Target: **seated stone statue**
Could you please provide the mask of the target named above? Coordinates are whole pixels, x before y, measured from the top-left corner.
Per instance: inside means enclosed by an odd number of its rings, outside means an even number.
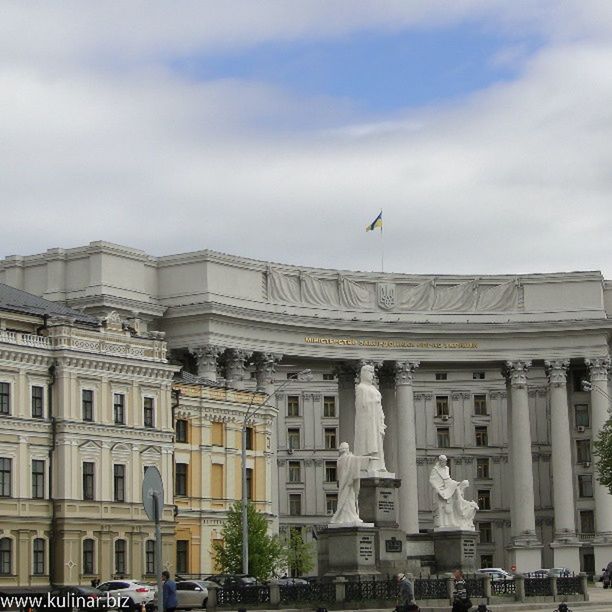
[[[330,521],[330,525],[335,524],[359,524],[364,522],[359,518],[358,500],[360,485],[360,474],[361,470],[366,468],[370,461],[370,457],[361,457],[353,455],[350,451],[348,443],[344,442],[339,445],[339,458],[337,462],[338,494],[337,510]]]
[[[464,495],[465,490],[469,485],[469,480],[463,480],[457,488],[453,498],[454,512],[459,529],[469,531],[475,531],[474,521],[475,513],[479,508],[476,502],[465,500]]]

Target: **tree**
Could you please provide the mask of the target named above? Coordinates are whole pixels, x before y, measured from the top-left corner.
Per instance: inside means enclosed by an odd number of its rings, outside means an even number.
[[[269,536],[268,531],[268,524],[264,515],[256,510],[255,506],[249,501],[247,508],[249,558],[248,556],[248,573],[260,580],[266,580],[273,576],[285,562],[286,556],[285,550],[277,536]],[[222,540],[213,543],[213,555],[217,565],[223,573],[242,573],[242,502],[236,502],[230,509],[222,531]]]
[[[596,476],[599,483],[606,487],[612,494],[612,419],[608,419],[594,441],[594,454],[596,458]]]
[[[291,529],[287,549],[287,564],[292,576],[301,576],[309,572],[314,566],[314,548],[313,544],[304,542],[300,529]]]

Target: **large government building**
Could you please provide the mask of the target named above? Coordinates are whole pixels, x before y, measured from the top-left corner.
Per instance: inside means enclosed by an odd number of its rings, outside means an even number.
[[[592,440],[608,418],[612,290],[599,272],[480,276],[384,274],[298,267],[204,251],[160,257],[111,243],[95,242],[79,248],[50,250],[36,255],[7,257],[0,262],[0,282],[82,312],[84,317],[106,317],[111,311],[137,323],[144,333],[163,332],[172,361],[182,365],[180,404],[174,421],[206,417],[205,436],[192,424],[196,442],[174,444],[175,465],[193,462],[195,449],[224,455],[220,459],[200,458],[191,486],[198,501],[176,501],[177,535],[192,573],[208,571],[207,552],[198,540],[217,537],[229,500],[236,497],[236,443],[216,449],[213,437],[237,436],[240,411],[215,406],[213,389],[231,393],[265,392],[279,412],[269,407],[263,422],[271,425],[254,447],[252,467],[260,460],[272,468],[248,487],[275,529],[299,528],[311,539],[334,511],[337,497],[335,461],[339,442],[353,440],[355,380],[361,363],[375,365],[387,426],[385,445],[387,468],[400,477],[400,527],[409,535],[433,529],[429,473],[437,455],[448,455],[453,479],[471,481],[466,496],[478,501],[479,561],[482,566],[516,566],[517,571],[557,566],[593,572],[612,560],[612,496],[595,479],[591,453]],[[161,395],[146,381],[135,383],[167,398],[167,383],[162,375]],[[170,444],[161,428],[157,452]],[[150,443],[144,439],[139,448],[146,453]],[[133,397],[147,396],[135,388]]]

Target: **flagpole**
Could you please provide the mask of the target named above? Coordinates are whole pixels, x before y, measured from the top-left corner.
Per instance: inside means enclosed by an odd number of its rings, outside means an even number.
[[[381,223],[381,229],[380,227],[381,233],[380,235],[381,239],[381,272],[384,272],[384,247],[383,230],[383,226]],[[382,208],[380,214],[382,219]]]

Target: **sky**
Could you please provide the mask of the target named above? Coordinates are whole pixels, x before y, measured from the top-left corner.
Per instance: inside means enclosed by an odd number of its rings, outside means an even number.
[[[30,2],[4,0],[0,5],[0,256],[31,254],[106,240],[161,255],[208,249],[264,260],[315,267],[380,271],[384,249],[384,271],[425,274],[471,274],[598,270],[612,280],[612,2],[605,0],[241,0],[208,1],[168,0]],[[382,209],[384,233],[364,231]]]

